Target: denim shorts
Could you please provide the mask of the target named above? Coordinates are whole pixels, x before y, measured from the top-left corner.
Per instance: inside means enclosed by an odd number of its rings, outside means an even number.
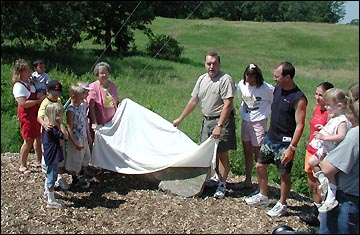
[[[266,135],[263,141],[263,144],[261,145],[259,157],[257,162],[261,164],[274,164],[276,165],[278,170],[281,175],[290,174],[292,169],[293,161],[290,162],[284,165],[281,163],[282,157],[283,152],[288,148],[289,144],[290,143],[284,144],[273,143]]]

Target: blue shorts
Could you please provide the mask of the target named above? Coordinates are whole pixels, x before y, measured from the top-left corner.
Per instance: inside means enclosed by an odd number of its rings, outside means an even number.
[[[278,170],[281,175],[290,174],[292,169],[293,161],[290,162],[284,165],[281,163],[282,157],[283,152],[288,148],[289,144],[290,143],[284,144],[280,144],[271,142],[271,141],[266,135],[261,146],[260,151],[259,157],[257,162],[261,164],[271,164],[271,163],[276,165]]]

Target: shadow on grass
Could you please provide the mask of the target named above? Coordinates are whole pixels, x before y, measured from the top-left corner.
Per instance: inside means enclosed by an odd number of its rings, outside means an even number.
[[[154,59],[149,57],[144,53],[139,52],[135,53],[129,53],[125,55],[121,55],[116,52],[111,52],[103,53],[103,50],[95,49],[76,49],[57,51],[52,51],[38,50],[30,48],[20,48],[8,46],[2,46],[1,49],[2,50],[1,55],[2,64],[13,64],[16,59],[23,58],[31,64],[35,60],[39,58],[45,59],[47,71],[57,68],[57,70],[71,72],[79,76],[89,73],[92,75],[92,72],[95,64],[102,61],[107,61],[111,64],[113,77],[121,76],[124,67],[130,67],[135,71],[141,71],[147,66],[147,71],[170,71],[174,70],[171,66],[167,66],[161,61],[168,62],[170,61]],[[195,62],[187,58],[181,58],[175,62],[192,66],[201,67],[204,65],[199,62]],[[160,61],[159,65],[147,65],[150,60]],[[132,57],[138,57],[139,59],[124,60],[124,58],[130,58]],[[151,73],[149,77],[154,76]]]

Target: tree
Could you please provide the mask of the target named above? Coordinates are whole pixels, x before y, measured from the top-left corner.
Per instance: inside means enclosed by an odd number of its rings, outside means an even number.
[[[351,19],[350,25],[359,25],[359,19],[353,19],[352,21]]]
[[[49,1],[21,1],[15,2],[11,1],[1,1],[1,25],[2,29],[1,38],[1,42],[3,45],[5,39],[12,41],[17,45],[24,47],[43,48],[47,48],[56,46],[57,49],[70,48],[76,43],[81,41],[80,33],[83,26],[82,16],[78,10],[82,7],[83,3],[81,2],[61,2],[57,1],[53,2]]]
[[[84,34],[86,39],[94,39],[94,43],[104,44],[105,46],[109,46],[108,50],[112,52],[113,46],[122,54],[127,52],[130,44],[133,40],[133,34],[131,30],[136,29],[144,30],[149,23],[155,18],[152,7],[146,3],[137,4],[141,2],[126,1],[109,1],[105,2],[101,1],[21,1],[15,2],[11,1],[1,1],[1,27],[2,25],[1,40],[2,45],[7,40],[13,42],[13,46],[32,47],[38,49],[45,48],[68,49],[72,49],[74,45],[84,39],[81,34]]]
[[[122,55],[129,51],[130,45],[134,40],[134,36],[132,30],[136,29],[143,30],[147,29],[146,25],[156,18],[155,17],[152,6],[146,3],[142,3],[130,1],[125,2],[123,1],[109,1],[105,2],[101,1],[89,1],[86,9],[83,9],[82,15],[83,13],[86,23],[86,27],[83,32],[88,32],[87,39],[94,39],[94,42],[100,44],[105,44],[107,47],[107,51],[112,52],[115,48],[120,55]]]
[[[345,16],[344,1],[204,1],[194,13],[192,17],[194,18],[207,19],[217,17],[228,20],[261,21],[259,22],[269,21],[273,22],[292,21],[314,22],[325,23],[337,23]],[[152,1],[151,3],[154,7],[156,16],[159,16],[175,18],[185,18],[191,13],[200,2],[196,1]]]
[[[298,21],[328,23],[336,23],[343,19],[345,12],[343,1],[241,1],[148,1],[142,2],[124,1],[1,1],[1,44],[10,41],[13,46],[40,48],[65,49],[70,50],[77,43],[85,39],[91,39],[94,43],[103,45],[108,52],[117,51],[118,55],[124,55],[129,51],[134,39],[133,30],[149,31],[148,25],[158,16],[177,18],[198,18],[205,19],[217,17],[227,20],[268,21],[276,22],[287,21]]]

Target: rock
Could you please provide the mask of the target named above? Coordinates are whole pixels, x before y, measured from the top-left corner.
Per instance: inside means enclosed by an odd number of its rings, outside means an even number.
[[[158,172],[153,173],[155,177],[161,181],[159,184],[159,189],[174,194],[186,197],[190,197],[197,196],[202,194],[204,188],[204,184],[207,174],[211,168],[208,167],[204,168],[196,167],[171,167]]]

